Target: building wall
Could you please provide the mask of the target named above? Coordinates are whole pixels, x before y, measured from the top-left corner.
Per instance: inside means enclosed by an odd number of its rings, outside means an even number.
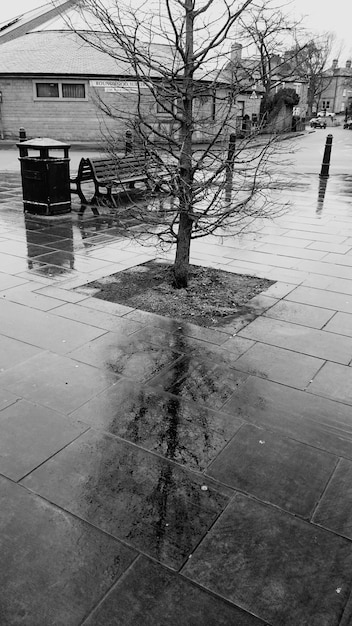
[[[351,100],[352,96],[352,71],[350,61],[347,61],[345,68],[341,68],[335,67],[332,75],[327,72],[326,81],[326,86],[320,97],[318,106],[318,110],[326,108],[336,113],[343,113]],[[328,107],[326,107],[326,102],[330,103]]]
[[[321,94],[319,100],[317,110],[319,111],[325,108],[330,111],[334,112],[339,113],[341,104],[337,102],[339,100],[338,96],[339,90],[339,83],[340,81],[338,75],[327,79],[327,86]]]
[[[110,141],[114,143],[124,142],[125,132],[130,126],[130,121],[137,112],[137,94],[133,87],[122,92],[119,85],[116,89],[116,80],[108,80],[69,79],[65,77],[53,77],[36,79],[28,78],[11,78],[5,79],[0,77],[0,90],[2,94],[0,129],[2,138],[18,140],[20,127],[25,129],[27,138],[46,137],[70,143],[84,141],[89,141],[97,143]],[[194,105],[194,115],[196,119],[194,127],[194,141],[211,141],[228,112],[227,89],[217,91],[216,96],[205,90],[202,98],[196,98]],[[37,98],[36,85],[41,83],[66,84],[85,84],[86,99],[48,98]],[[171,125],[167,112],[158,109],[150,93],[146,90],[141,92],[141,109],[153,128],[177,134],[176,124]],[[260,98],[250,98],[248,93],[237,98],[244,101],[244,112],[252,118],[252,114],[259,114]],[[228,121],[236,128],[236,117],[241,112],[234,106],[231,117]]]
[[[111,134],[124,134],[126,127],[126,111],[131,114],[135,109],[135,98],[133,94],[129,96],[106,92],[90,87],[86,80],[86,100],[47,99],[39,100],[35,98],[34,80],[25,78],[4,79],[0,77],[0,90],[2,94],[1,117],[3,134],[5,139],[18,139],[19,127],[25,127],[27,138],[46,137],[69,142],[76,141],[100,141]],[[115,113],[116,119],[112,118],[101,110],[99,103],[101,97],[107,109]],[[56,78],[47,80],[57,82]],[[85,82],[79,79],[78,83]]]

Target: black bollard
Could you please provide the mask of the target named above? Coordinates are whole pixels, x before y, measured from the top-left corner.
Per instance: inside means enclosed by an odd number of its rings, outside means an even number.
[[[26,132],[24,128],[22,127],[20,127],[19,130],[19,142],[22,142],[26,140]]]
[[[332,146],[333,135],[329,134],[327,137],[326,142],[323,159],[320,175],[320,177],[329,177],[329,170],[331,154]]]
[[[234,161],[236,145],[236,136],[234,132],[230,134],[228,151],[226,165],[225,193],[225,199],[228,204],[231,201],[232,189],[233,172],[234,166]]]

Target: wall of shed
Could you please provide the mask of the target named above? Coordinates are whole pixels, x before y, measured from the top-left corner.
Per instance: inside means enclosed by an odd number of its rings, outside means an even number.
[[[66,100],[39,100],[34,97],[34,80],[27,78],[13,78],[5,80],[0,78],[0,89],[2,96],[1,115],[3,138],[8,139],[18,139],[19,127],[25,127],[27,138],[46,137],[69,142],[78,141],[90,141],[99,142],[111,134],[124,134],[126,127],[126,110],[130,116],[135,109],[135,98],[133,94],[123,95],[115,93],[106,93],[102,90],[96,90],[87,84],[86,88],[87,100]],[[100,94],[107,106],[121,112],[116,119],[109,118],[98,105]],[[49,78],[47,82],[57,82],[57,79]]]
[[[106,144],[107,140],[124,143],[125,135],[129,120],[136,114],[137,98],[136,93],[123,93],[90,86],[88,80],[77,79],[76,83],[86,83],[86,99],[69,100],[63,99],[36,99],[35,94],[35,78],[9,78],[5,79],[0,76],[0,89],[2,96],[0,127],[2,138],[18,140],[20,127],[25,128],[27,138],[46,137],[71,143],[83,141]],[[195,100],[194,107],[194,141],[211,141],[219,130],[223,120],[228,114],[227,89],[222,89],[217,92],[214,104],[214,94],[205,91],[201,98]],[[156,130],[175,132],[175,124],[171,125],[166,112],[157,114],[155,102],[147,90],[141,100],[143,113]],[[250,99],[247,94],[238,97],[245,102],[244,111],[250,115],[259,112],[260,99]],[[227,122],[236,130],[236,120],[241,111],[235,105]],[[69,78],[50,77],[46,79],[40,77],[47,82],[74,82]],[[227,138],[221,132],[219,139]]]

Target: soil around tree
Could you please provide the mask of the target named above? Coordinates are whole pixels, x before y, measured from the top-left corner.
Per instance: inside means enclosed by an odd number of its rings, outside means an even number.
[[[150,261],[143,264],[130,268],[89,284],[88,287],[98,291],[93,292],[94,297],[179,320],[187,321],[205,327],[220,327],[227,324],[243,313],[247,304],[253,297],[269,288],[275,281],[244,275],[235,274],[214,268],[194,266],[190,266],[189,282],[187,288],[177,289],[173,286],[173,269],[171,264],[157,261]]]

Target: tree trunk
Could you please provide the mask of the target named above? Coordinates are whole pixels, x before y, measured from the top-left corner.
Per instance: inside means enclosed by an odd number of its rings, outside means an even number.
[[[188,281],[189,270],[190,252],[191,236],[193,225],[193,220],[188,216],[186,212],[180,212],[180,219],[177,244],[176,254],[174,266],[174,270],[175,286],[178,288],[183,288],[187,287]]]
[[[193,83],[194,64],[193,47],[194,14],[193,7],[193,0],[185,0],[185,7],[186,14],[185,21],[185,65],[183,81],[183,114],[180,129],[181,148],[179,159],[179,182],[178,191],[180,216],[174,270],[175,284],[177,288],[183,288],[187,286],[188,282],[191,237],[193,225],[193,180],[192,155],[193,109],[194,88]]]

